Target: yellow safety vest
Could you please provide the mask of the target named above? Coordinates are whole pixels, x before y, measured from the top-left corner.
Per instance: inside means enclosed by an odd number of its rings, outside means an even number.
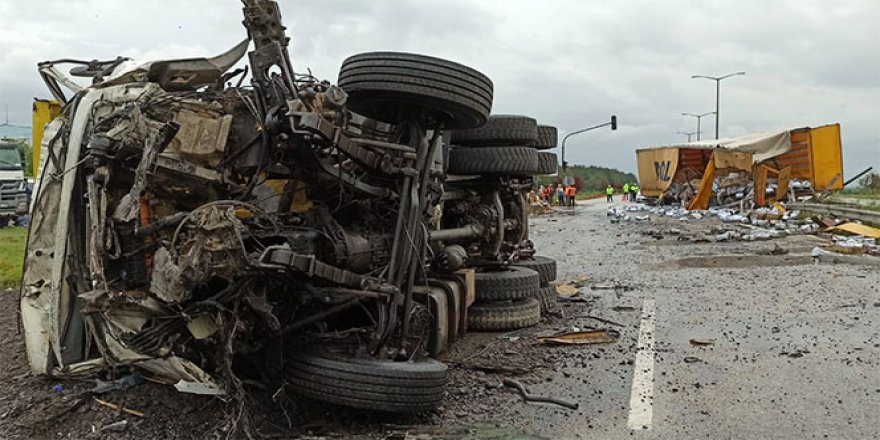
[[[606,188],[606,193],[607,195],[611,195],[615,192],[614,191],[613,187],[610,187]]]

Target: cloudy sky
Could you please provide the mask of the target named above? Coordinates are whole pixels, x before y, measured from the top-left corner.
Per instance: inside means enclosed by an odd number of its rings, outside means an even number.
[[[689,78],[695,74],[718,76],[740,70],[748,73],[721,82],[721,137],[841,122],[846,175],[850,176],[870,165],[880,168],[880,6],[876,0],[743,0],[665,1],[491,0],[335,0],[307,1],[280,0],[292,42],[291,51],[295,70],[310,68],[316,76],[335,81],[341,60],[355,53],[378,50],[418,52],[462,62],[487,74],[495,83],[494,113],[528,114],[565,132],[607,121],[612,113],[619,116],[619,131],[599,130],[573,137],[567,144],[569,163],[598,164],[635,172],[635,148],[684,141],[677,132],[696,131],[695,120],[679,114],[714,111],[715,82]],[[136,2],[115,0],[0,0],[0,105],[8,105],[10,122],[27,124],[32,97],[49,97],[34,68],[38,61],[58,58],[111,59],[121,54],[142,61],[160,58],[208,56],[222,52],[245,37],[238,0],[149,0]],[[714,119],[703,118],[704,138],[714,136]]]

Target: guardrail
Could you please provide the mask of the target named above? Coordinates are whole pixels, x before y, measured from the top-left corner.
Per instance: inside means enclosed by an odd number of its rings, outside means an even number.
[[[880,212],[876,211],[871,211],[842,205],[805,203],[791,203],[786,205],[787,209],[793,209],[837,216],[860,221],[864,223],[869,223],[876,226],[880,226]]]

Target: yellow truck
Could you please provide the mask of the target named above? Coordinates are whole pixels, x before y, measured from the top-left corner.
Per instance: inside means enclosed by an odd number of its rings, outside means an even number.
[[[844,183],[840,131],[840,125],[836,123],[813,128],[809,127],[769,133],[757,133],[739,137],[651,147],[637,150],[638,169],[642,195],[651,198],[676,200],[686,203],[689,209],[706,209],[716,195],[717,204],[751,198],[760,206],[791,198],[795,188],[800,193],[819,193],[842,189]]]

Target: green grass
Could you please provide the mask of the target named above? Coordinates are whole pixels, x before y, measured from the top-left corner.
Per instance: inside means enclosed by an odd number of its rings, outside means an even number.
[[[26,244],[27,231],[27,227],[5,227],[0,230],[0,288],[17,287],[21,279],[23,262]]]

